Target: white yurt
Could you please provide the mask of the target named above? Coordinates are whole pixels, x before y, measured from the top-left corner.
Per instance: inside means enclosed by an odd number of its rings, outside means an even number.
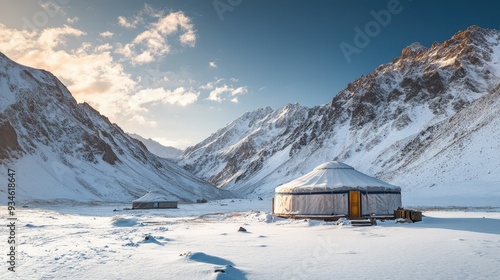
[[[141,209],[170,208],[178,208],[178,201],[175,199],[166,196],[157,192],[152,191],[147,193],[143,196],[137,199],[132,201],[132,209]]]
[[[391,216],[397,208],[402,206],[400,187],[392,185],[362,173],[350,166],[336,161],[330,161],[317,166],[313,171],[301,177],[276,188],[273,208],[274,214],[279,216],[308,215],[335,215],[353,218],[373,215],[380,216]]]

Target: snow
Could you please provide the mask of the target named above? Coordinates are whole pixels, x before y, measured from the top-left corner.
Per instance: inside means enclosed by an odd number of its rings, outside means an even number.
[[[425,51],[428,49],[420,43],[419,42],[415,42],[411,44],[407,47],[407,48],[414,52],[419,51]]]
[[[18,255],[15,274],[5,269],[6,254],[0,254],[4,269],[0,270],[0,279],[47,279],[329,279],[333,278],[343,279],[491,279],[500,274],[500,209],[465,209],[424,211],[423,221],[411,224],[394,223],[391,219],[370,227],[355,227],[345,222],[341,223],[303,220],[289,220],[272,217],[269,212],[271,204],[270,200],[221,200],[202,204],[181,204],[177,210],[120,210],[131,205],[115,204],[84,205],[77,204],[30,205],[17,211],[18,218],[16,232]],[[7,252],[7,242],[1,242],[0,252]],[[7,227],[1,227],[0,236],[6,236]],[[244,227],[247,232],[238,232],[239,227]],[[4,213],[8,210],[1,206],[0,211]]]
[[[142,142],[147,148],[150,152],[160,157],[165,158],[169,158],[174,159],[178,157],[182,154],[182,150],[173,147],[165,146],[150,138],[148,139],[136,134],[129,134],[131,137],[136,139]]]
[[[330,161],[317,166],[314,170],[301,177],[287,183],[276,188],[276,193],[296,193],[303,192],[308,193],[330,191],[337,189],[341,189],[345,187],[353,187],[361,189],[371,188],[379,190],[400,190],[400,188],[374,178],[360,172],[348,165],[337,161]]]
[[[149,202],[168,201],[176,201],[175,199],[156,192],[151,191],[149,192],[143,196],[137,199],[133,200],[133,202]]]

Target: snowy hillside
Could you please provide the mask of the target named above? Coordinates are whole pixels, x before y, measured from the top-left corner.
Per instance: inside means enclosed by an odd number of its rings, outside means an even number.
[[[129,136],[142,142],[147,148],[150,152],[160,157],[165,158],[171,158],[171,159],[179,157],[182,153],[182,150],[172,147],[163,146],[163,145],[152,139],[151,138],[147,139],[137,134],[129,134]]]
[[[15,170],[17,179],[17,200],[21,201],[57,199],[83,201],[129,201],[142,195],[152,189],[185,201],[193,201],[201,197],[209,199],[224,197],[226,192],[222,192],[167,160],[151,154],[141,142],[131,138],[118,127],[87,104],[77,104],[65,86],[50,73],[22,66],[10,60],[0,52],[0,162],[3,170],[11,169]],[[1,195],[3,201],[7,195]]]
[[[404,192],[403,202],[441,204],[440,200],[429,201],[421,199],[437,195],[462,198],[451,203],[474,205],[498,204],[500,193],[500,161],[499,132],[500,32],[474,26],[455,34],[450,40],[425,48],[417,42],[402,50],[401,56],[352,82],[334,97],[330,104],[309,108],[291,104],[276,110],[266,108],[247,113],[194,147],[187,148],[180,163],[187,169],[220,187],[237,191],[250,196],[271,196],[275,187],[308,172],[321,163],[334,159],[345,162],[362,171],[401,186]]]

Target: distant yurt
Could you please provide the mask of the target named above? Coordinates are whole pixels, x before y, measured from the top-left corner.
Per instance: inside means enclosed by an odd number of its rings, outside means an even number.
[[[132,209],[159,209],[178,208],[178,202],[176,199],[170,198],[166,196],[156,192],[149,192],[141,197],[137,199],[132,201]]]
[[[351,218],[367,216],[392,216],[397,208],[402,206],[400,187],[395,186],[369,176],[358,171],[346,164],[335,161],[330,161],[317,166],[313,171],[301,177],[276,188],[273,208],[274,214],[280,216],[325,215],[345,216]]]

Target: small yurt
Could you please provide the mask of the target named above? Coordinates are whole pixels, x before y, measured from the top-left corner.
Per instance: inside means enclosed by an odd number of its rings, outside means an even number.
[[[172,198],[170,198],[162,194],[155,192],[149,192],[141,197],[137,199],[132,201],[132,209],[155,209],[178,208],[178,201]]]
[[[344,216],[352,218],[375,215],[376,216],[392,216],[397,208],[402,206],[400,187],[392,185],[362,173],[346,164],[334,161],[321,164],[308,174],[276,188],[273,208],[274,214],[279,216],[308,215],[329,215]]]

